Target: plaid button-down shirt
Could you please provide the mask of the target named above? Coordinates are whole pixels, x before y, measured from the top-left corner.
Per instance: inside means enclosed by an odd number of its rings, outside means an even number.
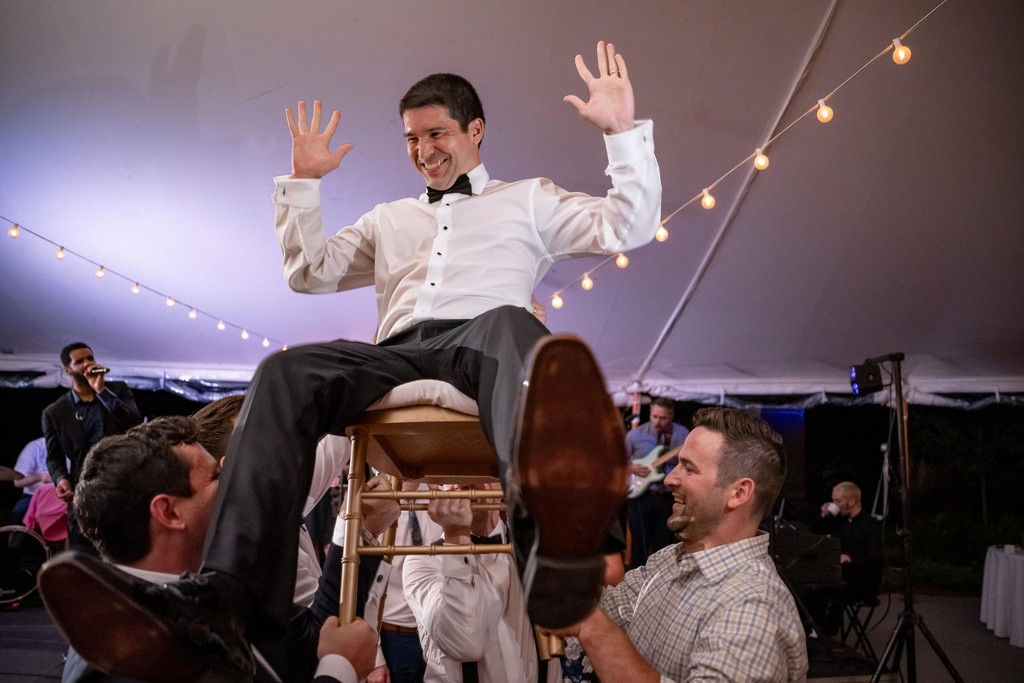
[[[757,537],[690,554],[684,553],[682,543],[666,548],[651,556],[645,566],[629,572],[622,583],[605,591],[600,604],[607,615],[625,630],[640,654],[662,675],[662,680],[679,681],[707,680],[754,681],[805,681],[808,665],[804,631],[793,599],[767,553],[768,535],[761,533]]]

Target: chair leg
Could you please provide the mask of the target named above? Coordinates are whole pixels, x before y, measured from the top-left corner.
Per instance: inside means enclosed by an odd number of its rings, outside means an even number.
[[[347,480],[347,498],[344,513],[346,533],[341,570],[341,595],[339,607],[339,619],[342,625],[348,624],[355,620],[357,611],[358,577],[359,558],[358,549],[362,519],[361,506],[361,498],[364,484],[368,439],[366,433],[358,431],[351,436],[352,447]]]
[[[846,638],[850,631],[853,631],[856,637],[854,648],[859,651],[867,658],[872,661],[877,661],[877,657],[870,642],[865,629],[865,624],[869,623],[874,611],[874,606],[868,606],[868,612],[866,620],[862,622],[859,617],[860,611],[865,605],[854,605],[848,604],[845,608],[846,614],[849,622],[843,634],[843,642],[845,642]]]

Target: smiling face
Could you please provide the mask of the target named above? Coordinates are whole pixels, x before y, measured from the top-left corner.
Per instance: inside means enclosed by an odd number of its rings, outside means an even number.
[[[454,184],[459,175],[467,173],[480,163],[479,144],[482,139],[484,123],[481,119],[471,120],[464,132],[459,123],[450,116],[446,108],[439,105],[431,105],[406,110],[402,115],[409,158],[429,187],[440,190],[446,190]]]
[[[679,463],[665,479],[665,484],[671,487],[674,499],[672,513],[667,523],[669,530],[685,543],[688,551],[704,549],[719,544],[712,539],[726,512],[728,492],[725,488],[717,485],[718,461],[724,440],[722,435],[699,426],[689,434],[679,455]]]

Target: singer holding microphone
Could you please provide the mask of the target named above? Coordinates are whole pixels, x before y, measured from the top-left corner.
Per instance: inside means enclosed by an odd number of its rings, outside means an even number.
[[[109,369],[98,364],[90,347],[81,341],[64,346],[60,353],[63,372],[71,378],[71,390],[44,409],[42,416],[42,428],[47,450],[47,467],[59,497],[69,504],[69,543],[72,548],[95,553],[90,543],[79,531],[70,505],[74,495],[74,487],[86,455],[92,446],[105,436],[120,433],[141,422],[141,416],[131,391],[124,382],[106,381],[106,375]]]

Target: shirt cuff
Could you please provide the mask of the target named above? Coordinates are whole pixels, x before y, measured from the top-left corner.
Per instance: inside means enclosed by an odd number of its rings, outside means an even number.
[[[316,676],[329,676],[343,683],[358,683],[358,678],[354,668],[346,658],[337,654],[329,654],[320,659],[316,672]]]
[[[632,129],[611,135],[605,134],[604,139],[609,162],[613,164],[654,157],[653,128],[653,121],[649,119],[635,121],[636,125]]]
[[[320,189],[321,179],[298,179],[292,178],[288,175],[274,177],[275,188],[274,195],[274,203],[299,208],[317,208],[320,204]]]

